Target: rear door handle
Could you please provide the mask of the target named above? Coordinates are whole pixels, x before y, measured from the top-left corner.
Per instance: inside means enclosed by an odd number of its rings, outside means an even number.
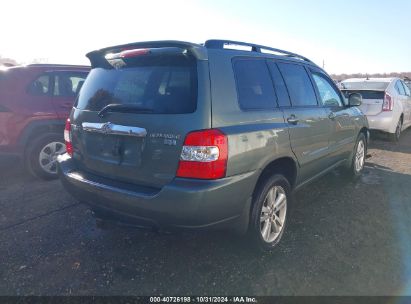
[[[287,118],[287,120],[289,124],[293,124],[296,125],[298,123],[299,119],[298,120],[294,114],[291,115],[291,116]]]

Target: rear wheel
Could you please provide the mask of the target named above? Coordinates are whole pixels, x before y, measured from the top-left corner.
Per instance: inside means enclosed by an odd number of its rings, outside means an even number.
[[[260,184],[256,190],[252,206],[249,232],[252,239],[259,248],[265,251],[270,251],[278,244],[284,233],[286,227],[287,217],[287,210],[290,197],[291,188],[289,183],[284,176],[277,174],[269,178]]]
[[[390,137],[391,141],[398,142],[400,138],[402,130],[402,126],[403,122],[402,121],[402,117],[401,117],[398,122],[396,128],[395,133],[391,134],[390,133]]]
[[[25,160],[26,166],[32,175],[45,179],[52,179],[57,178],[57,157],[62,154],[66,152],[64,141],[62,134],[54,133],[50,133],[42,136],[36,139],[29,143],[29,146],[26,151]]]

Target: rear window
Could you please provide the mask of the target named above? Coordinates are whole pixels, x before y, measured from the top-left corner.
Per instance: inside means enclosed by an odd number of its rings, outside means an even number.
[[[150,113],[165,114],[193,113],[196,109],[197,101],[197,73],[195,60],[182,56],[163,56],[160,58],[153,58],[137,60],[129,67],[118,69],[95,68],[91,70],[80,92],[76,107],[83,110],[99,111],[109,104],[124,104],[140,106],[145,109],[149,109]]]
[[[384,99],[384,96],[385,92],[383,91],[377,91],[359,90],[342,90],[342,92],[347,99],[351,93],[357,93],[361,94],[363,99]]]
[[[351,90],[380,90],[384,91],[388,88],[389,82],[375,82],[365,81],[361,81],[359,82],[341,82],[341,85],[342,89]]]

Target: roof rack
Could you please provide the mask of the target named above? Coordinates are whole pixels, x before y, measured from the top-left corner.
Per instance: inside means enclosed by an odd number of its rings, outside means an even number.
[[[225,40],[207,40],[204,44],[206,48],[217,49],[224,49],[225,46],[234,45],[251,47],[251,51],[255,52],[262,53],[262,49],[263,50],[271,51],[276,53],[283,54],[288,57],[296,58],[312,63],[312,61],[305,57],[294,53],[283,50],[256,44],[249,43],[237,41]]]

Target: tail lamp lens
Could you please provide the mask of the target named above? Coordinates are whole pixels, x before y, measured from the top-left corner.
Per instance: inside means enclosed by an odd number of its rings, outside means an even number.
[[[187,135],[185,139],[181,154],[177,173],[177,177],[203,179],[217,179],[225,177],[226,173],[228,154],[228,142],[227,137],[224,133],[217,129],[211,129],[192,132]]]
[[[73,156],[73,148],[71,136],[71,124],[70,119],[67,119],[66,122],[64,132],[64,137],[66,148],[66,152],[71,156]]]
[[[392,97],[387,93],[385,93],[382,108],[383,111],[391,111],[393,110],[394,102]]]

